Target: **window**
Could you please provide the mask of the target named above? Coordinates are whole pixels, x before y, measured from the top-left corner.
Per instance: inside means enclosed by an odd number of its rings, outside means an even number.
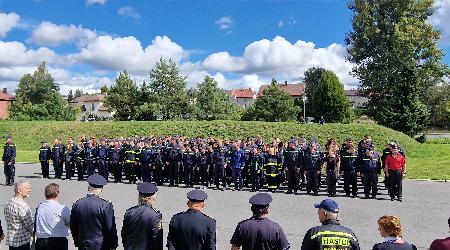
[[[91,105],[91,111],[95,111],[95,104],[93,102]]]

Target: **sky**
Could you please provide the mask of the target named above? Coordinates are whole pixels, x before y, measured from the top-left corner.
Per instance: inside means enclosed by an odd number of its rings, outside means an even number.
[[[47,62],[50,73],[59,84],[63,94],[76,89],[91,93],[97,92],[102,85],[112,85],[119,71],[127,70],[136,82],[148,81],[150,71],[160,57],[173,59],[179,67],[181,74],[187,77],[188,87],[193,87],[207,75],[214,77],[221,88],[252,88],[256,92],[261,84],[267,84],[274,78],[281,82],[298,83],[306,70],[313,66],[326,68],[334,71],[347,89],[357,88],[358,80],[349,74],[353,65],[346,60],[345,34],[351,30],[351,12],[347,9],[346,0],[105,0],[0,0],[0,87],[14,92],[21,77],[27,73],[33,73],[40,62]],[[445,53],[444,62],[450,65],[450,0],[436,0],[436,13],[428,21],[443,32],[439,44]]]

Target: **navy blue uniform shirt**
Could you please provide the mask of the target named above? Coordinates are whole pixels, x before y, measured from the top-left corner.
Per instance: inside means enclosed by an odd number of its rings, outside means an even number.
[[[125,250],[133,249],[150,250],[158,250],[163,249],[163,243],[162,214],[158,211],[147,205],[139,205],[131,208],[127,210],[124,217],[123,226],[121,233],[123,246]]]
[[[98,250],[115,249],[118,245],[118,240],[113,207],[112,203],[101,198],[93,194],[88,194],[87,196],[75,202],[72,208],[70,220],[70,227],[75,246],[80,249],[89,250]]]
[[[167,240],[167,246],[169,250],[216,250],[216,221],[199,211],[189,209],[185,212],[179,213],[173,216],[170,222]]]
[[[288,242],[284,233],[280,225],[268,219],[252,217],[252,218],[242,221],[238,224],[235,230],[230,242],[233,246],[240,247],[244,250],[282,250],[291,248]]]

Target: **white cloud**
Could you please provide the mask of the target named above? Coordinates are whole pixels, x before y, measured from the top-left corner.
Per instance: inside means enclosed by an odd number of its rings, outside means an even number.
[[[431,17],[430,18],[430,22],[440,29],[442,33],[442,35],[441,42],[445,44],[450,44],[450,0],[436,0],[435,5],[436,9],[436,13]]]
[[[128,6],[124,6],[120,8],[119,8],[117,12],[120,15],[126,17],[130,17],[136,20],[139,20],[141,17],[139,13],[132,7]]]
[[[246,47],[243,56],[232,56],[227,52],[221,52],[215,53],[207,57],[203,62],[204,70],[247,75],[256,75],[260,77],[269,79],[273,77],[289,81],[303,77],[306,70],[313,66],[322,67],[334,71],[343,82],[349,87],[358,81],[349,75],[352,68],[352,64],[345,60],[346,51],[344,46],[337,44],[333,44],[325,48],[316,48],[314,44],[310,42],[305,42],[300,40],[293,44],[282,37],[278,36],[271,40],[265,39],[251,43]]]
[[[122,37],[114,38],[110,36],[100,36],[90,43],[77,54],[71,56],[71,58],[81,63],[89,64],[101,69],[118,71],[125,70],[134,73],[146,74],[160,58],[172,58],[176,63],[188,56],[188,53],[179,45],[172,41],[166,36],[158,36],[153,40],[151,44],[144,48],[141,44],[139,40],[132,36],[128,37]]]
[[[278,28],[283,27],[284,23],[282,20],[279,20],[278,25],[276,26],[280,27]]]
[[[41,47],[36,50],[28,49],[23,43],[14,41],[15,42],[6,42],[0,40],[0,67],[4,66],[8,67],[15,66],[25,66],[38,65],[40,62],[45,61],[49,63],[67,63],[67,61],[63,60],[61,56],[58,55],[53,51],[45,47]]]
[[[108,0],[86,0],[86,3],[87,5],[100,4],[104,5]]]
[[[219,29],[227,29],[231,28],[231,27],[234,23],[233,18],[232,20],[231,16],[225,16],[215,21],[215,24],[218,25]]]
[[[18,26],[20,18],[20,16],[13,12],[7,14],[5,13],[0,13],[0,38],[5,37],[9,31]]]
[[[66,43],[76,43],[79,47],[85,46],[88,42],[92,40],[97,36],[96,32],[88,29],[84,29],[81,25],[77,26],[73,25],[57,25],[50,22],[44,21],[35,28],[32,33],[30,40],[36,44],[40,45],[51,46],[55,46]]]

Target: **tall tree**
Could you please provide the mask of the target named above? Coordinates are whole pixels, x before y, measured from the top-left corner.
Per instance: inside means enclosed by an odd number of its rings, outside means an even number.
[[[430,111],[430,125],[437,126],[450,126],[450,83],[445,83],[438,86],[434,86],[427,90],[425,94],[425,101],[427,106]]]
[[[310,68],[305,73],[305,89],[309,104],[308,107],[309,113],[317,117],[323,116],[327,122],[333,122],[350,123],[353,117],[349,102],[345,94],[344,87],[336,75],[336,74],[331,71],[320,68]]]
[[[145,80],[140,86],[138,90],[136,102],[137,109],[136,112],[134,119],[137,120],[155,120],[157,113],[159,109],[159,106],[155,101],[151,94],[149,87],[146,83]]]
[[[202,83],[198,84],[196,94],[195,93],[196,118],[199,120],[211,120],[226,119],[230,120],[235,119],[240,119],[239,115],[238,106],[233,103],[231,99],[224,91],[225,90],[219,88],[217,83],[213,78],[206,75]]]
[[[189,116],[190,110],[190,105],[186,90],[186,83],[185,81],[186,77],[180,76],[178,68],[175,62],[170,59],[168,60],[161,58],[160,59],[150,73],[150,89],[155,101],[159,106],[160,108],[159,112],[164,120],[183,119]]]
[[[81,97],[83,95],[83,91],[79,89],[76,89],[74,95],[74,99]]]
[[[20,79],[18,88],[16,91],[16,102],[12,104],[9,110],[10,119],[19,120],[75,120],[75,114],[59,92],[59,86],[48,71],[45,62],[44,62],[39,65],[37,69],[33,74],[26,74]]]
[[[271,121],[269,122],[295,121],[297,117],[299,111],[299,107],[295,106],[293,98],[280,88],[276,81],[273,81],[270,86],[263,91],[263,96],[258,97],[254,104],[251,107],[247,108],[242,118],[244,120]]]
[[[69,90],[67,97],[67,101],[69,102],[73,100],[74,100],[73,91],[71,90]]]
[[[437,44],[441,34],[426,20],[434,13],[433,0],[352,0],[348,5],[353,14],[352,26],[353,30],[346,36],[346,42],[348,46],[349,60],[356,65],[353,69],[353,74],[358,77],[361,83],[361,91],[369,98],[368,109],[370,115],[381,124],[403,132],[413,136],[426,128],[429,112],[423,103],[422,94],[430,87],[442,81],[443,76],[449,73],[448,67],[442,61],[443,53]]]
[[[136,111],[135,109],[137,102],[138,93],[138,88],[135,82],[134,82],[126,71],[122,71],[124,72],[120,72],[115,81],[115,84],[112,85],[109,90],[108,95],[106,95],[105,102],[106,106],[110,108],[114,113],[114,118],[118,120],[129,120],[133,119]]]
[[[102,86],[100,90],[101,94],[107,94],[109,90],[106,84]]]

